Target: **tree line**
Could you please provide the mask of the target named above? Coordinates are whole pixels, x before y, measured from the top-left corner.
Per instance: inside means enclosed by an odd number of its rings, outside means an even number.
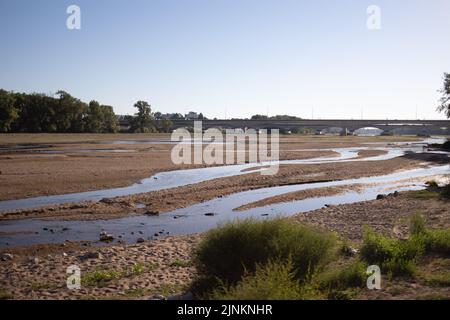
[[[113,110],[112,106],[103,105],[98,102],[93,100],[88,103],[83,102],[64,91],[60,90],[54,96],[38,93],[30,93],[32,94],[12,92],[0,89],[0,132],[29,132],[36,133],[43,132],[50,133],[87,132],[98,133],[117,132],[119,128],[117,118]]]
[[[0,88],[0,132],[58,133],[114,133],[120,131],[119,122],[112,106],[101,104],[94,100],[86,103],[61,90],[52,96],[40,93],[22,93],[7,91]],[[149,103],[145,101],[138,101],[134,106],[138,110],[134,116],[124,116],[131,126],[123,131],[127,132],[170,132],[172,124],[170,120],[156,120]]]

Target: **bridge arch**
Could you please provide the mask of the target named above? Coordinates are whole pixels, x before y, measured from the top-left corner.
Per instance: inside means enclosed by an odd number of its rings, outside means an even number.
[[[364,127],[362,128],[361,128],[354,130],[353,134],[357,136],[380,136],[385,131],[376,127]]]

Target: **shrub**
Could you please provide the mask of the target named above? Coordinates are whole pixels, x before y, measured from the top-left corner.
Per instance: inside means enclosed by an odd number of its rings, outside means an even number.
[[[262,265],[271,260],[284,261],[291,260],[295,279],[302,281],[306,279],[333,256],[336,240],[334,236],[300,224],[288,219],[279,219],[259,221],[250,219],[226,223],[220,227],[209,232],[199,245],[195,255],[194,261],[200,277],[198,284],[202,283],[206,287],[198,290],[208,290],[220,282],[230,285],[237,283],[246,274],[254,274],[257,265]]]
[[[447,184],[447,185],[441,188],[441,197],[446,199],[450,199],[450,184]]]
[[[439,187],[438,183],[434,180],[429,180],[431,181],[428,181],[424,184],[426,184],[428,188],[433,189],[435,189]]]
[[[424,234],[426,231],[426,223],[425,219],[422,214],[417,213],[413,215],[412,215],[410,219],[410,233],[414,236],[415,234],[415,236]]]
[[[87,273],[82,277],[82,285],[91,286],[105,286],[113,280],[120,278],[122,276],[120,272],[118,272],[111,270],[98,270],[93,272]]]
[[[379,266],[382,271],[393,277],[396,276],[410,276],[414,274],[415,270],[415,260],[424,252],[424,244],[421,237],[413,237],[408,240],[401,240],[388,238],[376,233],[372,229],[368,229],[365,231],[363,244],[361,250],[361,257],[370,264],[375,264]]]
[[[311,288],[305,286],[301,286],[295,278],[292,262],[288,261],[287,263],[270,261],[264,265],[257,265],[256,270],[254,274],[248,274],[239,282],[234,286],[229,287],[221,286],[213,291],[211,298],[217,300],[294,300],[317,299],[318,297]]]
[[[440,254],[449,255],[450,253],[450,230],[428,230],[425,226],[425,220],[423,216],[417,214],[412,216],[411,221],[411,225],[410,229],[412,234],[411,241],[422,241],[425,253],[436,253]]]
[[[424,240],[425,249],[427,253],[436,253],[446,255],[450,255],[450,230],[449,229],[445,230],[428,230],[425,235]]]
[[[318,275],[315,281],[318,287],[322,290],[345,290],[349,288],[360,288],[365,286],[367,277],[366,271],[367,267],[366,264],[358,260],[348,265],[346,265],[337,269],[328,271]]]
[[[450,150],[450,140],[446,141],[442,146],[442,148],[446,150]]]

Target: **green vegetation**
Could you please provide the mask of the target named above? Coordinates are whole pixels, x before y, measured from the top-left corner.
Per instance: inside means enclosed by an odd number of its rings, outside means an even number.
[[[376,233],[368,228],[365,233],[363,245],[361,249],[361,257],[370,264],[378,264],[382,270],[391,276],[412,276],[415,272],[417,260],[422,256],[428,254],[435,254],[450,255],[450,230],[428,230],[425,226],[425,219],[419,214],[414,214],[411,219],[411,227],[410,225],[411,234],[410,238],[406,240],[392,239]]]
[[[431,286],[436,287],[450,287],[450,272],[447,272],[442,274],[436,275],[427,275],[423,276],[425,283]]]
[[[187,267],[191,266],[191,262],[189,261],[177,259],[173,261],[172,261],[169,266],[172,267]]]
[[[394,239],[379,234],[370,229],[366,229],[359,253],[345,241],[338,241],[334,235],[305,226],[288,219],[280,219],[260,221],[250,219],[227,223],[216,229],[209,232],[198,246],[194,260],[199,276],[190,288],[197,297],[216,299],[247,299],[251,300],[282,299],[289,300],[312,299],[351,299],[367,284],[367,266],[374,264],[379,266],[383,274],[393,277],[411,277],[417,275],[416,264],[424,255],[450,255],[450,230],[431,230],[426,228],[425,219],[419,214],[414,214],[410,220],[411,236],[407,239]],[[420,276],[429,286],[447,286],[450,281],[449,274],[427,275],[421,271]],[[392,291],[397,291],[397,295],[402,293],[399,288]]]
[[[186,290],[186,286],[185,285],[177,284],[163,284],[156,289],[152,290],[149,291],[150,294],[158,294],[162,295],[166,297],[172,295],[181,293]]]
[[[336,251],[336,239],[334,235],[317,230],[286,219],[278,219],[263,221],[249,219],[240,221],[230,222],[214,230],[210,231],[199,245],[196,252],[194,262],[200,276],[192,288],[199,295],[205,294],[218,287],[229,287],[235,285],[245,277],[251,286],[256,279],[252,278],[259,266],[261,276],[277,275],[279,270],[270,269],[271,273],[262,266],[272,261],[290,261],[295,280],[300,283],[307,283],[316,272],[334,258]]]
[[[139,275],[143,273],[147,270],[144,264],[140,263],[135,263],[131,268],[124,270],[120,271],[112,270],[98,270],[91,272],[83,274],[81,279],[82,285],[91,286],[105,286],[114,280],[116,280],[125,277],[131,277]]]
[[[440,101],[441,103],[439,107],[438,108],[439,111],[444,112],[449,119],[450,117],[450,73],[444,73],[444,85],[441,91],[442,95],[442,97]]]
[[[61,90],[53,95],[34,93],[29,94],[12,92],[0,89],[0,132],[61,133],[116,133],[119,129],[119,123],[112,106],[103,105],[94,100],[86,103]],[[144,101],[138,101],[134,106],[139,110],[135,116],[124,116],[131,126],[130,132],[170,132],[173,123],[169,120],[156,121],[149,104]]]
[[[250,273],[244,276],[242,280],[235,286],[229,286],[223,285],[214,290],[211,298],[218,300],[301,300],[317,298],[317,295],[311,287],[305,286],[301,286],[295,277],[295,271],[292,262],[274,262],[270,261],[264,265],[257,265],[254,275]]]
[[[277,219],[265,221],[257,221],[249,219],[240,221],[231,222],[209,232],[199,246],[194,260],[201,279],[213,286],[219,283],[234,285],[244,276],[255,272],[257,265],[261,265],[273,260],[284,261],[291,259],[297,281],[305,281],[317,270],[332,258],[336,241],[333,235],[284,219]]]
[[[122,273],[112,270],[100,270],[88,273],[87,273],[83,275],[81,280],[81,284],[85,286],[105,286],[113,280],[118,279],[122,277]]]
[[[301,120],[301,118],[295,116],[285,115],[277,115],[269,117],[267,115],[263,115],[258,114],[251,116],[251,120]]]
[[[57,288],[57,286],[56,284],[41,282],[33,282],[31,285],[32,290],[35,291],[44,290],[48,290]]]
[[[363,259],[370,264],[375,264],[380,266],[381,270],[392,277],[399,276],[412,276],[415,271],[415,260],[423,251],[423,245],[420,241],[392,239],[376,233],[372,230],[368,228],[365,232],[363,245],[361,249],[361,255]]]
[[[13,296],[4,289],[5,288],[0,287],[0,300],[4,300],[13,299]]]
[[[415,199],[422,200],[435,199],[439,199],[440,197],[440,193],[436,191],[424,190],[420,190],[418,191],[414,191],[408,194],[409,197]]]
[[[92,101],[87,104],[78,99],[73,97],[68,93],[61,90],[52,96],[36,93],[29,94],[10,92],[0,89],[0,132],[31,132],[35,133],[44,132],[91,132],[95,133],[114,132],[118,131],[118,125],[116,117],[111,106],[101,105],[97,101]]]
[[[316,277],[315,282],[320,289],[324,290],[328,290],[329,292],[345,290],[349,288],[360,288],[364,286],[366,282],[367,277],[366,270],[368,265],[361,261],[355,260],[349,264],[323,272]]]
[[[413,198],[414,199],[420,199],[424,200],[429,199],[439,199],[446,200],[450,199],[450,184],[440,187],[439,186],[436,181],[433,180],[431,181],[426,182],[427,188],[428,189],[424,190],[414,191],[409,193],[409,197]]]

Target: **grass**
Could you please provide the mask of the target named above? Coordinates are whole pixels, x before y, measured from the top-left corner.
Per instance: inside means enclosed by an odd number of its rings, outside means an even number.
[[[139,275],[146,271],[145,265],[142,263],[136,263],[129,269],[121,271],[111,270],[113,269],[105,270],[98,270],[91,272],[89,272],[83,275],[81,281],[82,285],[89,286],[100,286],[100,287],[108,285],[112,281],[125,277],[131,277]]]
[[[217,300],[294,300],[317,299],[317,295],[312,288],[300,285],[295,277],[295,273],[292,262],[274,262],[270,261],[263,265],[257,265],[255,273],[245,275],[242,280],[236,286],[229,286],[223,285],[214,290],[211,298]]]
[[[83,275],[81,280],[81,284],[87,286],[105,286],[107,285],[113,280],[121,278],[124,275],[120,272],[119,272],[112,270],[98,270],[96,271],[87,273]]]
[[[12,299],[14,298],[12,294],[8,293],[5,289],[0,287],[0,300],[7,300]]]
[[[58,286],[56,284],[46,283],[37,282],[33,282],[31,285],[31,287],[33,291],[46,290],[54,289]]]
[[[415,272],[415,261],[419,255],[420,256],[423,251],[423,245],[420,241],[410,240],[404,240],[392,239],[376,233],[370,229],[366,229],[364,235],[363,244],[361,248],[361,256],[363,260],[370,264],[378,265],[382,271],[392,277],[399,276],[412,276]]]
[[[172,261],[169,266],[172,267],[187,267],[191,266],[191,262],[189,261],[177,259],[173,261]]]
[[[450,184],[440,187],[439,186],[436,181],[433,180],[431,181],[426,182],[427,186],[427,189],[425,190],[414,191],[409,193],[409,197],[415,199],[425,200],[430,199],[439,199],[446,200],[450,199]]]
[[[136,298],[141,297],[147,294],[147,291],[141,288],[136,288],[134,289],[129,289],[124,292],[126,297]]]
[[[322,273],[318,275],[315,281],[320,289],[332,291],[333,290],[344,290],[350,288],[361,288],[365,286],[367,277],[366,271],[368,265],[361,261],[357,260],[348,264]]]
[[[379,265],[383,273],[386,273],[392,277],[399,276],[413,276],[415,273],[417,259],[424,255],[435,254],[450,255],[450,229],[442,230],[431,230],[427,229],[424,217],[420,214],[416,214],[411,217],[411,223],[410,228],[411,236],[406,240],[392,239],[376,233],[369,229],[365,232],[361,255],[366,262]]]
[[[444,273],[437,275],[424,275],[423,278],[424,282],[428,285],[434,287],[450,287],[450,272],[444,272]]]
[[[220,284],[234,285],[244,277],[248,277],[255,273],[257,267],[271,261],[291,261],[296,281],[305,281],[320,268],[332,259],[335,252],[336,242],[334,235],[319,231],[313,228],[305,226],[288,219],[279,219],[259,221],[250,219],[226,223],[222,226],[207,233],[205,237],[196,250],[194,261],[200,276],[193,290],[206,291]]]
[[[438,199],[440,198],[440,193],[436,191],[426,190],[420,190],[418,191],[413,191],[408,194],[409,197],[415,199],[421,200]]]
[[[177,284],[161,284],[157,289],[151,290],[150,294],[159,294],[164,296],[167,297],[171,295],[178,294],[184,291],[185,291],[186,287],[185,285]]]

